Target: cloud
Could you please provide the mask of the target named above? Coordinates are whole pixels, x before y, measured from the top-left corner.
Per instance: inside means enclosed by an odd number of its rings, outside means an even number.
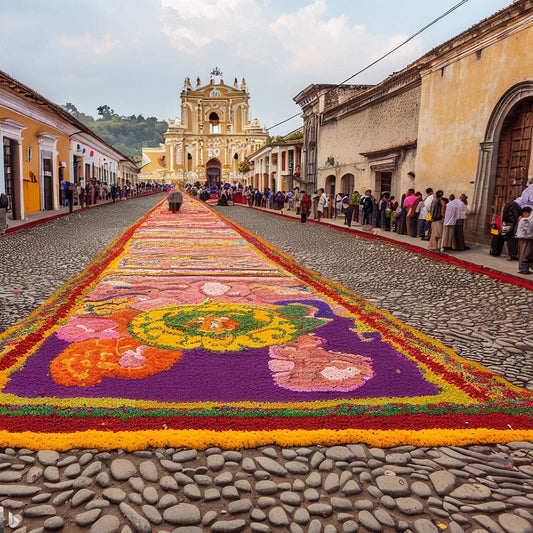
[[[254,0],[161,0],[163,27],[163,31],[169,38],[172,45],[179,49],[193,54],[197,54],[208,45],[219,42],[228,43],[236,43],[244,37],[253,34],[253,28],[260,24],[263,14],[262,10]]]
[[[356,23],[344,14],[333,16],[328,15],[328,0],[313,0],[300,8],[274,17],[268,3],[257,0],[161,0],[163,29],[172,46],[191,56],[215,56],[219,60],[225,60],[223,55],[264,65],[274,74],[293,79],[300,76],[321,77],[331,82],[344,78],[383,54],[405,39],[404,35],[382,35],[370,33],[364,25]],[[377,73],[378,78],[387,75],[392,65],[406,64],[422,53],[419,41],[413,41],[394,54],[394,61],[385,61]],[[292,3],[288,3],[288,11]]]
[[[119,45],[120,41],[117,39],[112,38],[110,34],[105,34],[104,36],[92,35],[88,33],[85,33],[80,35],[69,35],[61,34],[56,36],[55,40],[55,44],[60,48],[77,52],[91,52],[96,55],[102,56],[107,54]]]

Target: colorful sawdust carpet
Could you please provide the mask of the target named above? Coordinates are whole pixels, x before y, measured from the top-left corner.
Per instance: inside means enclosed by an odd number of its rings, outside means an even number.
[[[432,445],[533,439],[531,393],[517,388],[478,365],[458,357],[453,351],[379,310],[341,286],[304,269],[289,258],[196,200],[187,197],[180,213],[170,213],[165,201],[151,211],[84,271],[23,322],[0,336],[0,445],[64,449],[84,447],[139,449],[151,446],[250,447],[272,443],[283,445],[329,444],[361,441],[384,447],[401,444]]]

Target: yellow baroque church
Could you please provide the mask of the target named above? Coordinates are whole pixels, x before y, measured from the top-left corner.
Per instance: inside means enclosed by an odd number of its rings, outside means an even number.
[[[147,179],[159,178],[167,181],[192,182],[207,182],[210,186],[220,182],[239,181],[242,175],[238,167],[246,157],[266,144],[269,133],[259,125],[258,120],[249,120],[249,95],[244,77],[239,85],[236,77],[233,86],[226,85],[221,77],[222,73],[216,68],[211,73],[210,83],[203,85],[198,77],[194,89],[189,78],[185,78],[184,86],[181,95],[181,118],[169,121],[168,131],[164,134],[165,142],[158,147],[143,147],[143,160],[142,175]]]

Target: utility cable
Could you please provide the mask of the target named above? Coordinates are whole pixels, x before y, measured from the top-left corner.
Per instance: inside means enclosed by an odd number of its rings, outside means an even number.
[[[438,17],[414,33],[398,45],[351,76],[329,89],[324,93],[325,95],[334,90],[340,87],[360,74],[364,72],[396,51],[435,24],[469,1],[470,0],[462,0],[460,1]],[[273,129],[301,115],[301,111],[284,120],[274,125],[267,128],[267,130]]]

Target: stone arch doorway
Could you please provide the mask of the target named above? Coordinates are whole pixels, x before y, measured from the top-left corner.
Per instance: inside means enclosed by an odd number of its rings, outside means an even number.
[[[533,173],[531,156],[533,132],[533,81],[529,80],[515,85],[504,94],[494,109],[488,123],[484,141],[480,145],[480,151],[473,198],[471,206],[473,213],[468,221],[472,233],[480,240],[489,240],[489,224],[493,214],[500,214],[503,207],[507,202],[518,197],[527,184],[529,175]]]
[[[221,182],[221,167],[222,167],[221,163],[218,159],[214,158],[208,161],[206,165],[206,175],[208,186],[212,186],[217,185]]]
[[[346,195],[350,196],[351,194],[354,190],[355,179],[353,174],[349,173],[344,175],[343,175],[341,179],[341,186],[342,192],[345,196]]]
[[[531,147],[533,127],[533,98],[528,98],[515,105],[504,120],[498,145],[496,173],[491,208],[492,214],[500,214],[505,204],[519,197],[526,187],[531,159]]]
[[[326,177],[325,186],[325,192],[327,195],[330,194],[335,194],[335,190],[336,178],[334,175],[330,175]]]

